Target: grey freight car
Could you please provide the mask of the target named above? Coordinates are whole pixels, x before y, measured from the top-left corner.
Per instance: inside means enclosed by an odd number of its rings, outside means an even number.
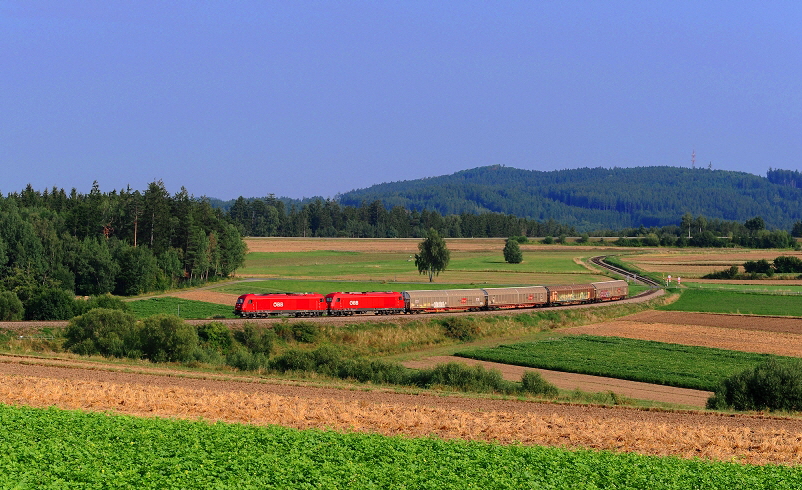
[[[595,301],[607,301],[623,299],[627,297],[628,293],[628,283],[624,280],[613,280],[609,281],[597,282],[591,283],[595,289]]]
[[[456,289],[454,290],[428,290],[404,291],[403,294],[407,311],[411,313],[441,311],[460,311],[479,310],[485,308],[487,303],[486,294],[482,289]]]
[[[533,286],[529,287],[489,288],[483,288],[487,295],[487,309],[519,308],[532,307],[546,305],[548,301],[548,292],[546,288],[542,286]]]
[[[549,305],[569,304],[584,303],[594,301],[595,297],[595,288],[589,283],[587,284],[559,285],[557,286],[546,286],[549,294]]]

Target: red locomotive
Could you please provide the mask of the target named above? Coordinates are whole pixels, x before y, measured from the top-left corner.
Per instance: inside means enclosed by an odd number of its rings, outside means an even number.
[[[405,303],[402,294],[398,292],[335,292],[325,296],[327,307],[328,315],[339,316],[368,313],[372,312],[378,315],[385,314],[395,314],[404,313],[405,309]]]
[[[322,294],[316,293],[270,293],[266,294],[246,294],[239,296],[235,306],[234,313],[243,317],[265,317],[281,315],[308,316],[322,316],[327,310],[325,298]]]

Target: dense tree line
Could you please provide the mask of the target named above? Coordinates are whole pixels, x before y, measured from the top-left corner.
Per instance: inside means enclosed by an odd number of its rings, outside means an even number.
[[[743,172],[672,167],[607,168],[585,168],[545,172],[524,170],[496,165],[462,171],[451,175],[408,181],[385,183],[343,194],[338,201],[344,205],[357,206],[362,202],[380,201],[389,208],[397,206],[412,210],[436,210],[444,215],[493,212],[518,216],[541,221],[552,219],[583,232],[604,229],[619,229],[638,226],[659,227],[676,224],[677,218],[687,212],[713,219],[741,222],[754,216],[762,216],[770,227],[789,229],[793,223],[802,219],[802,178],[797,171],[771,170],[766,178]]]
[[[23,191],[0,197],[0,290],[11,291],[25,304],[36,301],[43,291],[61,290],[73,295],[101,295],[107,293],[129,295],[175,287],[188,282],[195,283],[229,275],[244,262],[245,246],[237,227],[219,210],[213,209],[207,201],[190,196],[185,188],[171,197],[160,180],[150,184],[144,192],[127,189],[102,193],[96,182],[88,195],[56,188],[39,192],[29,186]]]
[[[272,196],[261,199],[246,199],[240,196],[228,208],[228,215],[244,236],[301,236],[371,238],[425,238],[429,229],[435,229],[441,236],[449,238],[470,237],[507,237],[513,235],[533,236],[560,235],[572,235],[576,233],[574,228],[560,224],[551,219],[541,222],[508,214],[494,213],[443,215],[437,211],[423,210],[407,210],[397,205],[388,210],[381,201],[364,202],[357,206],[342,205],[334,200],[315,199],[300,205],[287,205],[286,201]]]

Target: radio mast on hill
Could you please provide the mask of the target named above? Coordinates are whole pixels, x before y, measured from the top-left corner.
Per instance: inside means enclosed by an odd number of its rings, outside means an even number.
[[[692,168],[696,169],[695,168],[695,149],[693,149],[691,161],[692,161]]]

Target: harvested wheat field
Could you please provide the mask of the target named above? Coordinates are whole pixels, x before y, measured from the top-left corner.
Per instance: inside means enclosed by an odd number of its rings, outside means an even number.
[[[194,290],[173,292],[166,295],[169,296],[183,299],[199,301],[217,304],[230,305],[232,309],[237,300],[238,296],[237,294],[222,293],[213,291],[206,289],[196,289]]]
[[[802,420],[755,416],[732,416],[691,412],[650,411],[616,407],[609,408],[450,396],[412,395],[381,391],[349,390],[280,384],[195,379],[188,376],[165,376],[48,366],[21,363],[13,358],[4,357],[0,363],[0,403],[112,412],[143,416],[198,418],[263,425],[272,424],[298,428],[328,428],[337,430],[374,432],[388,435],[427,436],[568,447],[580,447],[760,464],[771,463],[802,464]]]
[[[326,238],[312,237],[308,238],[292,237],[246,237],[244,240],[250,252],[298,252],[321,251],[341,251],[383,253],[403,253],[412,254],[418,252],[418,244],[423,240],[419,238]],[[505,242],[505,238],[445,238],[449,251],[456,252],[497,252],[503,249]],[[521,244],[521,250],[570,251],[594,251],[613,250],[619,253],[624,249],[619,247],[599,246],[579,246],[573,245],[565,246],[556,244],[544,245],[533,243]]]
[[[563,333],[622,337],[697,346],[798,357],[802,357],[802,319],[758,316],[713,314],[658,311],[645,311],[608,322],[561,329]]]
[[[712,249],[695,253],[676,249],[628,256],[626,261],[648,272],[660,273],[692,277],[699,277],[711,272],[724,270],[733,265],[741,266],[745,261],[765,259],[771,262],[779,255],[792,256],[802,259],[802,252],[796,251]]]

